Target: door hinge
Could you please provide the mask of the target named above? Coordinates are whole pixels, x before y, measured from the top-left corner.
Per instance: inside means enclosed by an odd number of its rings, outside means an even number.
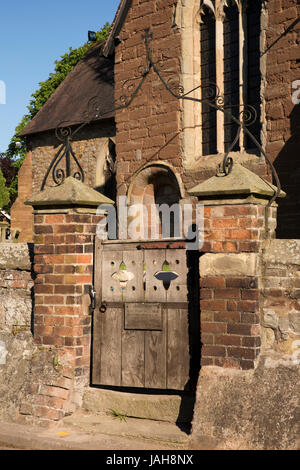
[[[94,289],[94,286],[90,286],[90,289],[89,293],[91,301],[89,308],[89,314],[92,314],[96,307],[96,293]]]

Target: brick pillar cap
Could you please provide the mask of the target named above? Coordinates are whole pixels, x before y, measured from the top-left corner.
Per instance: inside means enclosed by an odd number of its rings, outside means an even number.
[[[276,187],[259,176],[238,163],[234,163],[232,170],[228,175],[219,173],[189,190],[188,193],[193,196],[204,197],[210,197],[214,196],[217,198],[241,195],[257,195],[269,199],[273,197],[277,189]],[[285,197],[286,193],[281,190],[278,197]]]
[[[37,207],[44,206],[80,206],[97,207],[102,204],[114,204],[114,202],[99,192],[91,188],[73,177],[70,176],[64,180],[62,184],[54,187],[49,187],[38,193],[33,195],[27,200],[26,199],[25,204]]]

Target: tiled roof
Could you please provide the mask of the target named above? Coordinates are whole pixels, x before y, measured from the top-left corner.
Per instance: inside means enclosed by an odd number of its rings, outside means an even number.
[[[100,116],[92,121],[112,118],[114,115],[113,111],[114,107],[114,57],[104,57],[102,54],[103,43],[91,47],[85,55],[68,75],[55,91],[37,114],[20,134],[20,137],[55,129],[60,123],[64,122],[63,126],[70,126],[80,124],[86,120],[86,113],[89,101],[96,95],[100,102]]]

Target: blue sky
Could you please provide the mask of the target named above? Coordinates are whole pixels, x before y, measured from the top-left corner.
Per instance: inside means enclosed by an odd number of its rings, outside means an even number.
[[[87,30],[99,30],[107,22],[112,22],[120,0],[26,0],[1,0],[0,7],[0,150],[5,152],[16,127],[27,110],[31,96],[39,87],[39,82],[47,79],[50,72],[54,72],[54,61],[67,52],[70,46],[77,48],[87,41]],[[1,82],[5,82],[6,90],[6,104],[1,104]]]

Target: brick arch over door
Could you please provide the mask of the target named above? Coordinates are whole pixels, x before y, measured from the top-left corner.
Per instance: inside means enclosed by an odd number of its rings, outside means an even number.
[[[139,205],[141,208],[139,214],[141,225],[141,238],[157,238],[152,234],[167,236],[168,230],[165,232],[162,225],[161,213],[155,210],[155,206],[165,204],[170,207],[177,204],[179,205],[184,196],[182,183],[180,177],[169,164],[158,162],[148,165],[140,170],[133,176],[128,192],[128,207]],[[172,238],[174,235],[174,213],[171,213],[171,225],[169,233]]]

